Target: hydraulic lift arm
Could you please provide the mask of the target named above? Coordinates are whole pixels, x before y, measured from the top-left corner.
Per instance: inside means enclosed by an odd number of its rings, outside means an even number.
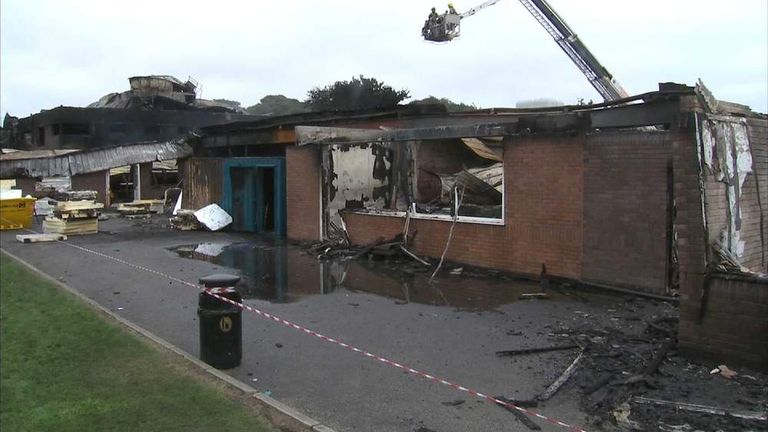
[[[501,0],[489,0],[477,6],[476,6],[461,14],[459,15],[462,19],[473,15],[479,11],[485,8],[493,5],[499,2]]]
[[[519,0],[523,5],[545,29],[585,76],[606,102],[628,97],[627,93],[608,71],[595,57],[565,22],[551,7],[545,0]]]
[[[628,97],[627,93],[608,71],[595,57],[564,21],[545,0],[518,0],[551,36],[585,76],[606,102],[612,101]],[[425,40],[436,42],[449,42],[460,35],[460,21],[464,18],[471,16],[481,10],[497,3],[501,0],[489,0],[460,14],[446,13],[426,22],[421,32]]]

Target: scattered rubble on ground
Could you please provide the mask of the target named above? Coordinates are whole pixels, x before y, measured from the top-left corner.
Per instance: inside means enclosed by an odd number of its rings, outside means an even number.
[[[203,228],[203,227],[194,215],[195,211],[194,210],[178,209],[174,215],[170,219],[170,224],[171,228],[183,231],[199,230]]]
[[[529,400],[514,400],[497,397],[521,407],[534,407],[562,392],[576,392],[594,427],[604,430],[717,431],[768,431],[768,424],[764,419],[768,410],[768,376],[755,373],[743,373],[722,364],[714,368],[689,362],[677,354],[678,307],[673,303],[627,294],[615,294],[619,298],[599,316],[574,310],[572,320],[550,325],[550,345],[546,346],[497,351],[501,361],[523,355],[537,355],[557,351],[572,356],[569,366],[540,394]],[[337,235],[334,240],[303,244],[304,250],[321,260],[376,260],[397,278],[407,279],[419,274],[428,275],[437,264],[437,260],[416,255],[406,247],[406,240],[401,234],[389,240],[382,238],[363,246],[349,246],[345,235]],[[577,301],[589,302],[588,294],[575,289],[573,284],[548,278],[543,270],[542,291],[523,294],[520,299],[530,300],[549,299],[551,293],[566,294]],[[447,263],[443,277],[513,279],[517,277],[497,271]],[[528,429],[539,430],[535,420],[514,409],[509,409]],[[510,330],[509,336],[524,336],[523,332]],[[722,392],[722,385],[728,385],[727,395]]]

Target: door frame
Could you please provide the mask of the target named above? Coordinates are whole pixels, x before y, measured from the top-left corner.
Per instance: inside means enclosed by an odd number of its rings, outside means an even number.
[[[286,193],[285,158],[275,157],[244,157],[240,158],[228,158],[224,160],[223,167],[222,207],[229,213],[233,215],[233,198],[231,168],[272,168],[274,173],[273,189],[274,205],[273,220],[274,224],[274,233],[276,237],[283,238],[286,236]]]

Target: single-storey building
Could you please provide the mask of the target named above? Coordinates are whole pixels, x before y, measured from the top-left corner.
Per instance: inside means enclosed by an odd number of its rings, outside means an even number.
[[[490,109],[453,114],[433,107],[409,106],[362,112],[311,113],[208,127],[193,145],[196,154],[180,163],[186,209],[217,203],[233,215],[236,230],[266,232],[296,240],[323,240],[344,232],[354,244],[366,244],[403,233],[407,226],[415,254],[440,257],[451,234],[448,260],[535,277],[545,271],[547,275],[586,284],[623,288],[665,297],[679,294],[681,304],[680,347],[687,352],[765,367],[768,363],[768,252],[766,237],[768,214],[768,117],[741,105],[717,101],[701,83],[694,87],[668,83],[656,91],[609,103],[529,109]]]

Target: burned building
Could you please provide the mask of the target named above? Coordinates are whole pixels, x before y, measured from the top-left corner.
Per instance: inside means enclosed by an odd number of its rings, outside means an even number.
[[[24,150],[70,149],[86,149],[145,141],[165,141],[209,125],[256,118],[245,114],[238,106],[198,98],[196,91],[199,85],[192,79],[183,82],[173,77],[152,75],[129,78],[130,90],[120,93],[111,93],[84,108],[60,106],[20,119],[6,117],[3,127],[8,140],[3,146]]]
[[[185,138],[161,142],[148,142],[134,143],[84,150],[73,149],[63,150],[18,151],[0,155],[0,179],[15,179],[17,188],[21,189],[23,195],[35,195],[41,185],[51,185],[57,189],[61,187],[66,189],[96,191],[96,201],[106,205],[143,199],[162,199],[167,189],[177,186],[176,159],[190,156],[192,152]]]
[[[207,128],[194,156],[183,163],[185,207],[198,207],[215,201],[233,214],[236,230],[271,231],[298,240],[321,240],[343,231],[353,243],[364,245],[408,231],[414,253],[439,258],[451,237],[448,260],[536,278],[541,273],[575,283],[629,290],[665,298],[679,294],[681,305],[680,346],[684,350],[764,367],[768,358],[768,343],[767,250],[765,238],[768,218],[768,118],[739,105],[718,101],[700,84],[695,88],[665,83],[660,90],[609,103],[536,109],[495,109],[464,113],[417,112],[404,108],[374,112],[313,114]]]
[[[178,186],[178,171],[175,160],[156,159],[135,151],[142,142],[152,155],[152,148],[199,131],[201,127],[241,120],[253,120],[261,117],[248,115],[235,103],[199,99],[199,84],[191,78],[186,81],[163,75],[129,77],[130,89],[121,93],[111,93],[86,107],[57,107],[20,119],[6,115],[3,130],[3,146],[22,151],[3,156],[2,178],[14,178],[26,194],[34,194],[36,186],[47,174],[52,178],[67,175],[69,164],[63,169],[61,164],[66,162],[63,152],[81,151],[75,158],[87,154],[105,156],[110,163],[106,166],[103,162],[100,171],[84,172],[75,168],[77,172],[70,182],[73,187],[88,187],[99,192],[98,201],[106,204],[131,201],[135,199],[161,199],[166,188]],[[125,160],[125,166],[116,166],[110,162]],[[124,153],[135,154],[136,158],[120,156]],[[99,149],[109,149],[115,156],[103,152]],[[50,165],[62,169],[47,169]],[[122,151],[118,146],[127,146]]]

